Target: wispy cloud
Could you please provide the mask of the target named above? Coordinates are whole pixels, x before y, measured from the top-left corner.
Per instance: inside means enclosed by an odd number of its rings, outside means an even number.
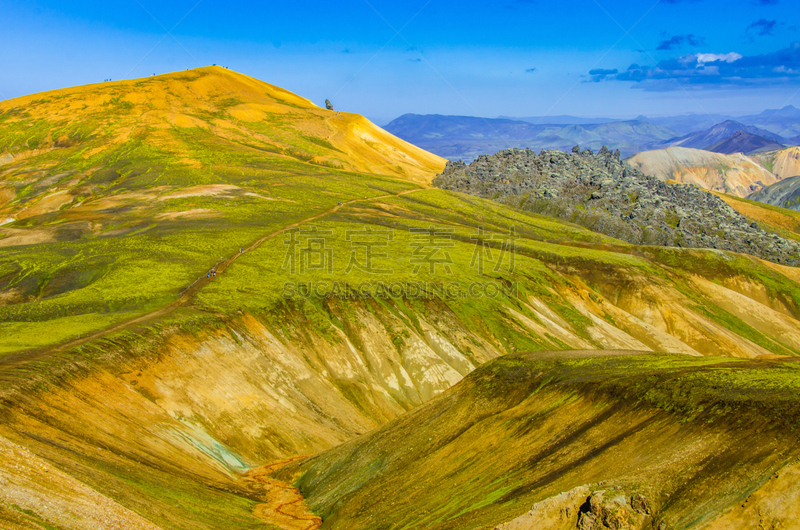
[[[589,71],[590,78],[589,82],[599,82],[620,74],[618,69],[594,69]]]
[[[687,44],[691,46],[699,46],[705,44],[705,38],[692,34],[687,34],[683,35],[675,35],[668,39],[664,40],[658,45],[657,50],[673,50],[682,47]]]
[[[764,36],[773,35],[776,28],[778,24],[776,20],[761,19],[754,22],[748,26],[746,32],[750,33],[751,31],[756,33],[760,36]]]

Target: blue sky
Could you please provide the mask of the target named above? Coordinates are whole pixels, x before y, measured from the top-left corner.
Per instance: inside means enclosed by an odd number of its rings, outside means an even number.
[[[800,107],[800,19],[795,0],[670,0],[634,2],[599,0],[556,2],[545,0],[458,1],[442,0],[369,0],[256,2],[207,0],[13,1],[0,0],[4,28],[0,38],[0,100],[66,86],[151,75],[216,63],[294,91],[320,104],[329,97],[338,109],[361,113],[380,123],[408,112],[490,116],[532,116],[565,114],[614,117],[655,116],[704,112],[740,115],[792,104]]]

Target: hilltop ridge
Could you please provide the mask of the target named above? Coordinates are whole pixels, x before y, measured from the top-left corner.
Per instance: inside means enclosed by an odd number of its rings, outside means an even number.
[[[266,156],[286,157],[318,165],[371,173],[393,175],[424,183],[444,164],[444,160],[389,134],[357,114],[329,111],[287,90],[218,66],[211,66],[145,78],[86,85],[30,95],[0,102],[0,119],[5,126],[16,126],[13,134],[5,136],[0,144],[4,164],[23,159],[50,149],[81,145],[87,148],[80,155],[85,158],[146,134],[151,144],[173,151],[189,166],[198,165],[174,133],[184,130],[202,131],[233,142],[251,143]]]

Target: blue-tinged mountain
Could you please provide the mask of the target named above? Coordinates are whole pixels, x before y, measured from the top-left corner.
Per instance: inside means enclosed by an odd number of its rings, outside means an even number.
[[[712,152],[724,154],[732,154],[737,153],[752,154],[778,150],[782,149],[785,147],[774,140],[753,134],[743,130],[739,130],[729,137],[705,149]]]
[[[686,135],[682,137],[671,139],[661,147],[682,147],[698,149],[706,149],[727,139],[737,132],[742,131],[771,140],[781,145],[785,144],[786,140],[780,136],[769,131],[735,121],[731,120],[727,120],[708,129]]]
[[[481,155],[509,148],[519,148],[568,150],[577,145],[597,151],[606,144],[611,150],[619,149],[623,156],[628,156],[663,143],[676,136],[675,131],[638,120],[579,124],[536,124],[518,120],[455,116],[406,114],[389,123],[384,129],[413,144],[451,160],[472,160]]]

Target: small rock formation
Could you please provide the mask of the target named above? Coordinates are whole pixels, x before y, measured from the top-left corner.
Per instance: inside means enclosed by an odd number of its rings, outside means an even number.
[[[468,165],[461,161],[449,162],[443,172],[434,179],[433,184],[440,188],[492,199],[511,206],[577,223],[589,229],[635,244],[724,250],[748,254],[774,262],[794,266],[800,265],[800,244],[766,232],[746,219],[718,197],[691,185],[669,184],[630,167],[606,148],[597,153],[575,146],[570,153],[545,149],[538,155],[532,150],[511,149],[480,157]]]
[[[579,514],[579,507],[584,503],[591,491],[587,486],[580,486],[571,490],[549,498],[534,504],[528,512],[514,519],[496,526],[493,530],[529,530],[534,528],[552,530],[575,530]]]
[[[328,99],[325,100],[326,109],[329,110],[334,110],[331,101]]]
[[[651,510],[646,499],[643,495],[639,494],[635,494],[631,499],[630,503],[632,508],[638,513],[645,515],[652,515]]]
[[[623,492],[616,488],[608,490],[593,491],[587,486],[581,486],[544,500],[533,505],[530,511],[514,519],[496,526],[495,530],[655,530],[653,518],[647,499],[641,494],[632,495],[629,503]]]

